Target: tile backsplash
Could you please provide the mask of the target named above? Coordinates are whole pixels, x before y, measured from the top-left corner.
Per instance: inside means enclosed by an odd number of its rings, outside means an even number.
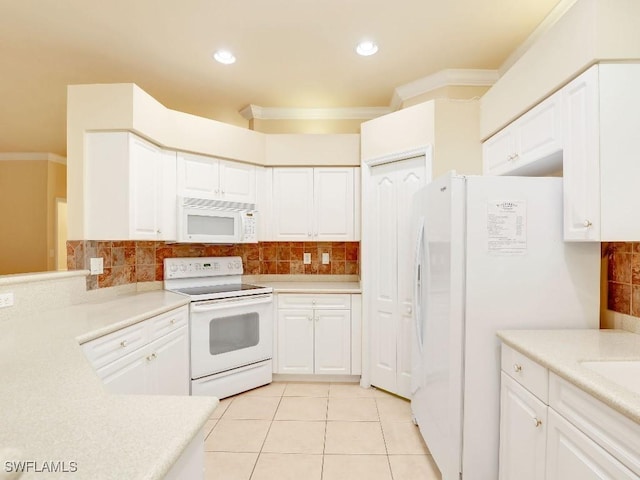
[[[640,317],[640,243],[636,242],[617,242],[613,243],[603,244],[603,261],[607,261],[607,309],[635,317]]]
[[[104,264],[104,274],[87,276],[87,286],[89,290],[139,282],[159,281],[163,280],[163,259],[173,257],[226,256],[239,256],[243,258],[244,273],[248,275],[269,274],[316,274],[359,275],[360,242],[262,242],[255,244],[216,245],[194,244],[177,244],[154,241],[80,241],[67,241],[67,265],[69,270],[89,269],[90,257],[102,257]],[[322,253],[329,253],[330,263],[325,265],[321,263]],[[311,253],[311,264],[303,264],[303,253]]]

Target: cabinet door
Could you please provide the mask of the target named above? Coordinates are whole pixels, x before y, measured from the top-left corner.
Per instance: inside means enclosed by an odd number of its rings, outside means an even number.
[[[215,158],[183,153],[179,153],[177,160],[178,194],[182,196],[191,197],[200,197],[212,199],[219,199],[220,191],[219,187],[220,181],[219,165],[220,161]]]
[[[549,407],[548,424],[547,457],[546,480],[566,480],[570,479],[591,480],[636,480],[640,478],[628,469],[617,460],[552,409]]]
[[[130,214],[130,239],[145,240],[154,240],[158,238],[159,231],[157,214],[159,210],[159,201],[160,179],[162,164],[162,157],[160,149],[131,134],[130,139]]]
[[[147,394],[151,393],[150,380],[150,369],[148,357],[148,351],[146,347],[137,350],[97,370],[97,374],[103,381],[108,391],[119,394]]]
[[[314,173],[314,218],[313,235],[315,240],[346,241],[354,239],[354,168],[315,168]]]
[[[515,132],[513,126],[508,126],[483,143],[483,175],[500,175],[511,169],[511,163],[516,152],[516,147]]]
[[[273,240],[290,241],[312,240],[313,189],[314,185],[313,168],[273,168],[273,210],[272,214],[273,224]]]
[[[313,339],[314,331],[313,310],[278,310],[278,325],[277,329],[278,343],[278,373],[290,373],[313,374],[314,355],[313,350]]]
[[[256,167],[252,165],[221,160],[219,162],[220,188],[220,196],[221,200],[245,203],[256,204]]]
[[[600,237],[600,185],[598,107],[598,67],[594,66],[563,88],[563,118],[564,141],[563,164],[564,212],[564,240],[583,241],[598,241]]]
[[[499,480],[545,480],[545,468],[547,417],[547,406],[502,371],[501,376],[500,417],[500,447]]]
[[[542,168],[537,168],[538,164],[545,164],[544,158],[557,157],[559,168],[562,152],[562,106],[561,95],[559,91],[542,102],[525,114],[517,123],[516,134],[517,134],[516,143],[517,150],[516,155],[511,161],[513,174],[548,173]]]
[[[314,310],[314,317],[315,328],[314,337],[314,374],[351,374],[351,321],[350,310]]]
[[[183,326],[151,343],[148,348],[150,359],[150,393],[166,395],[189,395],[190,380],[189,361],[189,343],[187,326]]]

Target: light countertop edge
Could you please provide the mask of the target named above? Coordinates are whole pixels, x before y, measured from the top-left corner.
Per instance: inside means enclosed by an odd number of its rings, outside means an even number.
[[[593,330],[507,330],[497,332],[498,337],[507,345],[596,398],[623,415],[640,424],[640,396],[603,376],[581,365],[582,361],[605,361],[640,360],[640,335],[620,330],[591,329]]]

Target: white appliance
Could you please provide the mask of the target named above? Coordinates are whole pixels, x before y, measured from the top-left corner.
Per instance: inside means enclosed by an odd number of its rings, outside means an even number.
[[[210,243],[257,243],[257,212],[254,204],[221,201],[202,198],[184,197],[178,196],[177,238],[179,242]]]
[[[195,258],[168,258],[164,260],[164,273],[165,289],[188,296],[191,300],[190,309],[191,394],[214,396],[224,398],[272,382],[272,341],[273,335],[272,288],[243,284],[241,277],[243,272],[242,259],[238,257],[199,257]]]
[[[562,228],[562,179],[525,177],[463,177],[451,172],[421,189],[414,198],[414,217],[417,228],[415,280],[415,331],[412,360],[412,412],[444,480],[498,480],[500,345],[495,332],[504,329],[599,328],[599,310],[600,243],[564,243]]]

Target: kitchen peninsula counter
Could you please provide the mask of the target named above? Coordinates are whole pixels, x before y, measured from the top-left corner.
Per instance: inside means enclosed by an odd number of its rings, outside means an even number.
[[[83,303],[7,320],[0,323],[4,331],[0,338],[0,381],[2,386],[0,396],[0,456],[2,472],[6,472],[7,462],[36,462],[36,467],[42,469],[46,462],[63,462],[68,470],[73,464],[77,470],[71,477],[81,479],[163,479],[201,429],[219,402],[215,397],[120,395],[108,393],[81,349],[80,344],[160,314],[188,304],[187,297],[160,290],[119,296],[106,300]],[[38,473],[33,469],[19,478],[61,478],[61,473]]]

